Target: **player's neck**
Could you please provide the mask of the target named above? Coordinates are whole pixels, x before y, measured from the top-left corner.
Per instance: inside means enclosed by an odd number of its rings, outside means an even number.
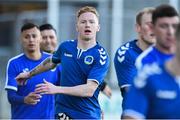
[[[25,55],[30,59],[35,60],[39,60],[41,58],[41,54],[40,50],[38,51],[32,51],[34,52],[30,51],[32,52],[25,51]]]
[[[172,46],[168,48],[166,46],[166,48],[161,46],[158,44],[156,44],[156,48],[163,53],[168,54],[174,54],[176,49],[175,46]]]
[[[86,50],[93,47],[97,44],[96,41],[96,40],[92,39],[94,40],[90,40],[86,41],[88,40],[83,40],[79,38],[78,39],[78,48]]]
[[[144,42],[143,40],[139,39],[138,39],[137,43],[136,43],[139,48],[143,51],[147,49],[150,45]]]
[[[174,75],[175,76],[180,76],[180,70],[179,72],[180,64],[180,60],[177,59],[177,57],[175,57],[170,60],[171,61],[166,62],[166,67],[170,73]]]

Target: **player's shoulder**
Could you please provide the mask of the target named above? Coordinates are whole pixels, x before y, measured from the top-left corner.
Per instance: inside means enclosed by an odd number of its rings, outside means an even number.
[[[143,68],[141,67],[145,64],[143,63],[149,63],[147,62],[151,63],[152,60],[150,59],[153,59],[154,53],[153,55],[154,47],[155,46],[151,46],[148,48],[139,55],[136,60],[135,65],[138,69]]]
[[[74,39],[70,40],[66,40],[61,43],[62,46],[66,46],[73,45],[77,43],[77,40],[72,40]]]
[[[93,53],[94,51],[95,55],[99,56],[103,55],[108,56],[108,54],[104,47],[98,44],[97,43],[96,47],[93,48]]]
[[[25,53],[22,53],[9,59],[8,62],[8,63],[12,62],[10,63],[22,60],[22,57],[23,59],[25,55],[23,54]]]
[[[24,54],[23,52],[22,54],[20,54],[9,59],[7,63],[7,68],[11,67],[9,66],[14,66],[15,64],[15,66],[22,62],[22,60],[23,60],[25,55]]]
[[[77,44],[77,40],[65,40],[61,42],[58,47],[57,51],[59,51],[60,49],[60,51],[68,49],[75,48]]]
[[[104,47],[100,46],[102,45],[97,44],[96,47],[93,48],[93,54],[95,55],[93,55],[96,59],[97,60],[102,64],[100,65],[103,65],[109,61],[108,53],[107,52]]]
[[[143,68],[139,70],[137,75],[134,80],[134,84],[137,88],[141,88],[145,87],[148,82],[153,82],[153,78],[154,78],[159,75],[163,72],[162,66],[157,63],[153,63],[151,64],[147,64],[142,67]]]
[[[127,60],[132,60],[131,56],[132,58],[131,54],[133,54],[134,50],[133,48],[135,43],[136,43],[136,40],[131,41],[127,42],[118,48],[116,52],[115,59],[116,59],[121,63]]]
[[[52,56],[52,53],[50,53],[43,51],[42,54],[45,58],[46,57]]]

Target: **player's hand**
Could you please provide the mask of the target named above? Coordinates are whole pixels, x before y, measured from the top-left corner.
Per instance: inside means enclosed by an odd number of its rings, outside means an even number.
[[[36,105],[40,100],[40,99],[42,96],[41,95],[34,92],[32,92],[28,94],[24,99],[24,103],[32,105]]]
[[[21,73],[17,76],[16,76],[15,80],[16,79],[19,85],[25,85],[27,83],[27,79],[30,78],[30,72],[25,72]]]
[[[111,98],[112,94],[112,90],[111,89],[107,84],[102,92],[109,98]]]
[[[58,87],[52,84],[53,83],[47,82],[44,78],[44,83],[43,83],[36,85],[35,93],[36,91],[36,93],[45,94],[56,94],[57,88]]]

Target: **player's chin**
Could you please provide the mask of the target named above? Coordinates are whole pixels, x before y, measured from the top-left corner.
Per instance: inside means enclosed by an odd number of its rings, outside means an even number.
[[[86,36],[82,39],[85,41],[90,41],[92,38],[90,36]]]
[[[31,53],[37,51],[35,48],[29,48],[28,51],[29,52]]]

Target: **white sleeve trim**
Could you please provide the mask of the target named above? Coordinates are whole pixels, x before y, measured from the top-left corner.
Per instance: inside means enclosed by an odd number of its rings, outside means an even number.
[[[89,79],[87,80],[94,81],[99,85],[99,81],[95,79]]]
[[[132,117],[136,119],[139,119],[144,120],[145,118],[146,117],[142,114],[138,112],[131,109],[126,109],[125,111],[124,109],[123,116],[128,116]]]
[[[135,65],[138,71],[139,70],[142,68],[142,62],[143,58],[145,58],[150,52],[151,51],[153,50],[153,46],[152,46],[147,49],[142,53],[138,56],[135,62]]]
[[[18,55],[18,56],[13,58],[9,60],[7,65],[6,72],[6,78],[5,89],[9,89],[17,91],[17,87],[8,85],[9,78],[8,73],[9,66],[10,62],[18,57],[22,56],[24,54],[22,54]]]
[[[24,55],[24,53],[20,54],[10,59],[7,64],[6,73],[6,78],[5,89],[9,89],[17,91],[17,87],[8,85],[9,78],[8,73],[9,66],[11,62],[11,61],[15,60],[20,57]]]
[[[17,91],[17,87],[7,85],[6,84],[5,89],[9,89]]]
[[[121,88],[130,87],[132,85],[130,84],[125,84],[121,86],[119,87]]]

